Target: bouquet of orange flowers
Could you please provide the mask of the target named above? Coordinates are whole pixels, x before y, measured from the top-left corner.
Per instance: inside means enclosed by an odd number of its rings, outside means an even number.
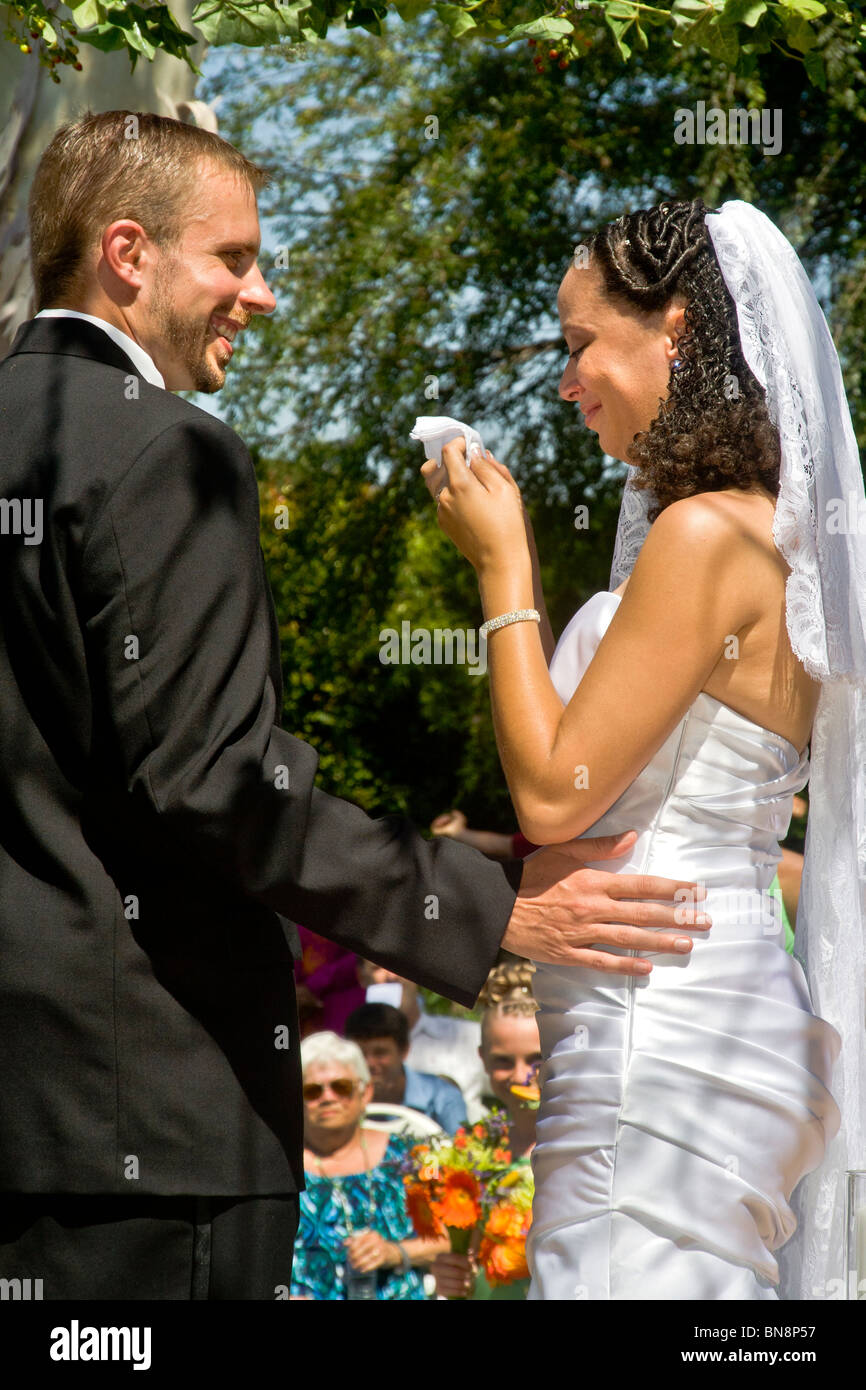
[[[532,1190],[531,1174],[513,1169],[506,1115],[496,1111],[474,1126],[459,1128],[454,1137],[436,1136],[411,1148],[405,1178],[408,1210],[417,1234],[423,1237],[448,1235],[452,1250],[465,1255],[480,1240],[480,1258],[490,1285],[509,1283],[527,1275],[524,1247],[531,1216]]]
[[[496,1199],[488,1215],[483,1232],[479,1254],[479,1259],[490,1287],[508,1284],[530,1276],[526,1261],[525,1245],[531,1222],[534,1187],[531,1169],[527,1166],[508,1173],[497,1186]]]

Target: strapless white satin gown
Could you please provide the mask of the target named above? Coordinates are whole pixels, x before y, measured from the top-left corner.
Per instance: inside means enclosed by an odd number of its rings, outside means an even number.
[[[689,957],[648,952],[655,968],[645,980],[536,963],[535,987],[543,1058],[536,1147],[532,1157],[536,1194],[527,1254],[532,1276],[529,1299],[691,1300],[777,1299],[777,1251],[796,1229],[788,1201],[798,1181],[819,1164],[841,1118],[828,1086],[840,1042],[837,1031],[813,1013],[803,969],[784,949],[784,931],[768,911],[766,894],[780,859],[778,841],[790,824],[793,794],[805,787],[810,763],[791,743],[702,692],[646,767],[586,836],[636,829],[640,835],[629,855],[592,865],[615,872],[646,872],[706,884],[711,929],[697,935]],[[571,698],[617,608],[620,596],[602,590],[582,607],[564,630],[551,665],[552,681],[564,702]]]

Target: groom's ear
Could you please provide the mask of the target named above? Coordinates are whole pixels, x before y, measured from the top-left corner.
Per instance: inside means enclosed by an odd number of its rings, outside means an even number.
[[[105,270],[128,291],[139,291],[143,283],[143,269],[152,257],[152,243],[141,225],[130,219],[123,219],[113,223],[105,229],[101,241],[101,249]]]

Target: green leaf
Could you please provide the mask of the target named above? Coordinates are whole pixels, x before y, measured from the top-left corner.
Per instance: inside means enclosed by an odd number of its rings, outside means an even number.
[[[740,49],[736,27],[726,22],[728,15],[723,8],[724,0],[710,4],[704,3],[700,0],[675,0],[671,11],[679,28],[679,37],[682,43],[698,47],[732,68],[737,63]]]
[[[117,50],[126,46],[126,40],[124,32],[112,24],[103,23],[88,31],[79,33],[77,39],[101,51],[108,52]]]
[[[785,37],[789,46],[805,54],[816,45],[818,36],[815,30],[803,19],[788,20],[785,26]]]
[[[468,30],[476,28],[476,23],[472,16],[459,6],[446,3],[436,3],[434,7],[441,22],[448,28],[452,35],[456,37]]]
[[[408,24],[429,8],[426,0],[396,0],[395,8],[401,20]]]
[[[803,60],[806,72],[812,83],[823,91],[827,88],[825,65],[821,53],[813,50],[805,53]]]
[[[313,32],[314,39],[325,39],[328,33],[329,21],[334,13],[333,6],[330,14],[325,10],[317,8],[315,4],[311,4],[307,12],[306,19]],[[328,4],[330,0],[323,0],[323,3]]]
[[[812,19],[817,18],[826,13],[826,6],[818,0],[786,0],[781,10],[790,10],[806,19]]]
[[[631,48],[624,40],[623,36],[633,23],[633,19],[621,19],[611,16],[609,9],[605,14],[606,21],[612,32],[616,45],[623,60],[628,60],[631,54]]]
[[[556,39],[573,32],[573,25],[569,20],[548,16],[543,16],[510,29],[505,40],[510,43],[513,39],[527,37],[539,37],[549,39]]]
[[[689,30],[700,22],[715,18],[715,12],[723,9],[724,0],[673,0],[670,12],[676,26],[681,29]]]
[[[73,12],[75,24],[78,29],[90,27],[99,23],[104,15],[104,7],[97,3],[97,0],[67,0],[68,8]]]
[[[732,67],[736,64],[739,54],[739,43],[736,30],[709,19],[701,29],[700,44],[711,56],[725,63],[728,67]]]
[[[221,0],[205,0],[193,9],[192,20],[209,44],[217,46],[233,43],[251,47],[260,47],[287,37],[298,38],[298,19],[301,12],[311,9],[310,4],[278,6],[272,3],[239,3],[227,5]]]
[[[766,0],[727,0],[723,11],[722,22],[726,25],[743,24],[753,29],[767,10]]]

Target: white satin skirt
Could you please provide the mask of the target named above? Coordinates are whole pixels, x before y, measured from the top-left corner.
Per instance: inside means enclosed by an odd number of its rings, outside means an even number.
[[[543,1055],[541,1105],[533,1161],[536,1195],[527,1252],[532,1279],[529,1299],[644,1300],[776,1300],[779,1268],[773,1254],[796,1229],[789,1199],[800,1178],[819,1164],[840,1119],[828,1085],[840,1042],[836,1031],[813,1013],[802,968],[761,924],[761,894],[738,897],[709,891],[706,906],[714,922],[708,937],[697,936],[690,956],[652,955],[653,973],[642,980],[538,964],[535,980]]]

